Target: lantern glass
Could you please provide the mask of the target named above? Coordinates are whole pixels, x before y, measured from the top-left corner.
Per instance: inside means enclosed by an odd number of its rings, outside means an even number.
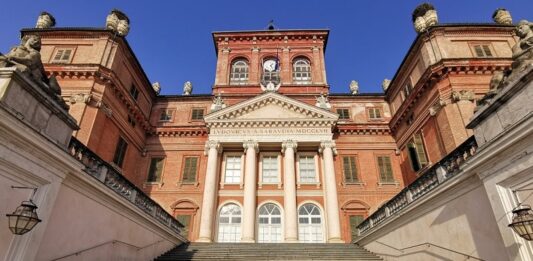
[[[530,206],[526,205],[522,205],[513,211],[513,216],[512,223],[508,225],[521,237],[529,241],[533,241],[533,213]]]
[[[7,214],[9,221],[9,227],[13,234],[20,235],[24,234],[28,232],[35,227],[35,225],[41,221],[38,216],[36,212],[37,206],[31,201],[23,201],[21,205],[11,214]]]

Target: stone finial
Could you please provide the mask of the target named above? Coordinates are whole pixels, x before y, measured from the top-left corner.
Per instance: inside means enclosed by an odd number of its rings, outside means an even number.
[[[215,111],[217,111],[226,107],[227,106],[223,100],[222,99],[221,93],[220,93],[213,99],[213,103],[210,108],[212,112]]]
[[[507,25],[512,25],[512,17],[509,11],[503,8],[499,8],[495,10],[492,16],[493,20],[498,24]]]
[[[424,32],[430,27],[438,24],[438,18],[437,13],[433,5],[427,3],[423,3],[415,8],[412,14],[412,20],[414,24],[415,30],[418,33]]]
[[[193,87],[192,82],[188,81],[187,80],[184,84],[183,89],[183,95],[191,95],[192,91],[193,91]]]
[[[321,93],[320,96],[316,97],[316,102],[315,106],[317,106],[317,107],[329,110],[331,107],[331,105],[328,100],[327,96],[323,93]]]
[[[387,90],[389,87],[391,82],[392,81],[386,78],[382,81],[382,84],[381,85],[384,91],[388,91]]]
[[[153,90],[157,93],[155,94],[159,94],[161,90],[161,87],[159,82],[154,82],[153,84],[152,82],[152,86]]]
[[[128,35],[130,28],[130,24],[129,26],[130,21],[128,17],[122,12],[120,10],[114,9],[113,9],[107,17],[106,20],[106,28],[113,31],[119,35],[124,37]]]
[[[54,27],[56,23],[55,20],[55,19],[50,13],[46,12],[43,11],[38,17],[35,28],[44,29]]]
[[[359,90],[359,86],[357,81],[353,80],[350,83],[349,87],[352,94],[352,95],[356,95],[357,94]]]

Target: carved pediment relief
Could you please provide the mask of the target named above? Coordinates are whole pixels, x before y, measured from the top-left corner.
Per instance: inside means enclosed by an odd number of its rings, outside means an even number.
[[[327,125],[333,126],[338,119],[338,115],[329,111],[298,101],[276,93],[268,93],[264,94],[207,115],[204,119],[208,127],[221,126],[227,127],[234,124],[244,128],[248,123],[252,126],[259,122],[278,125],[283,122],[292,124],[282,124],[288,127],[290,126],[303,125],[309,126],[319,124],[322,126]]]

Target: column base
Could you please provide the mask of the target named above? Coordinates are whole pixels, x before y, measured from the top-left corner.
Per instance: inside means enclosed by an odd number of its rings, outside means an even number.
[[[328,243],[345,243],[345,241],[339,238],[330,238],[329,240],[328,238]]]
[[[212,243],[213,241],[211,239],[207,238],[200,238],[198,239],[194,242],[207,243]]]

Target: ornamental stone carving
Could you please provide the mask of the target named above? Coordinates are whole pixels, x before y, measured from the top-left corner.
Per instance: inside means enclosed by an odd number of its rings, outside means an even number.
[[[349,87],[352,94],[352,95],[356,95],[357,94],[359,90],[359,86],[357,81],[353,80],[350,83]]]
[[[246,140],[248,141],[244,141],[243,144],[244,152],[247,152],[248,149],[252,149],[253,148],[257,154],[259,151],[259,146],[257,141],[253,140]]]
[[[204,147],[204,154],[207,155],[208,155],[210,149],[216,149],[218,154],[222,152],[222,147],[218,141],[210,140],[208,141],[207,141]]]
[[[287,140],[282,142],[282,148],[281,152],[284,153],[287,148],[292,148],[295,153],[298,145],[296,141],[292,140]]]
[[[438,24],[438,16],[434,6],[428,3],[423,3],[415,8],[412,14],[412,19],[414,26],[416,32],[420,33],[426,31],[430,27]]]
[[[106,28],[113,31],[114,32],[121,36],[122,36],[126,37],[129,32],[130,28],[129,23],[129,19],[124,13],[119,10],[115,9],[113,9],[109,14],[106,19]]]
[[[157,95],[159,95],[161,90],[161,87],[159,82],[154,82],[153,84],[152,82],[152,87],[154,91],[155,91]]]
[[[387,91],[388,87],[389,88],[391,81],[392,80],[390,80],[386,78],[382,81],[381,87],[382,85],[383,91]]]
[[[35,28],[44,29],[54,27],[56,23],[55,20],[55,18],[50,14],[46,12],[42,12],[38,17]]]
[[[329,149],[328,148],[332,150],[333,155],[337,155],[336,143],[332,140],[323,140],[325,141],[321,141],[319,148],[319,153],[323,153],[325,149]]]
[[[512,66],[513,70],[519,70],[523,68],[527,64],[533,62],[533,23],[526,20],[521,20],[517,25],[515,29],[518,37],[520,37],[519,42],[512,47],[513,54],[512,56],[513,60]]]
[[[220,93],[213,99],[213,103],[210,108],[211,110],[211,112],[217,111],[227,107],[227,106],[223,100],[222,99],[221,93]]]
[[[512,17],[509,11],[503,8],[499,8],[493,13],[492,17],[495,22],[499,24],[506,25],[512,25]]]
[[[439,99],[434,105],[429,108],[430,117],[431,116],[435,116],[446,104],[445,100]]]
[[[452,91],[451,97],[453,102],[458,102],[463,100],[470,101],[474,101],[475,96],[473,92],[469,90],[461,90],[459,91]]]
[[[188,81],[187,80],[184,84],[183,89],[183,95],[191,95],[192,91],[193,91],[193,87],[192,82]]]
[[[321,93],[320,96],[316,97],[316,102],[315,106],[320,108],[329,110],[331,108],[331,104],[330,104],[328,99],[326,95],[323,93]]]
[[[72,104],[79,103],[83,103],[88,104],[91,102],[92,98],[92,94],[88,93],[90,94],[78,93],[80,94],[77,94],[70,96],[69,101]]]

